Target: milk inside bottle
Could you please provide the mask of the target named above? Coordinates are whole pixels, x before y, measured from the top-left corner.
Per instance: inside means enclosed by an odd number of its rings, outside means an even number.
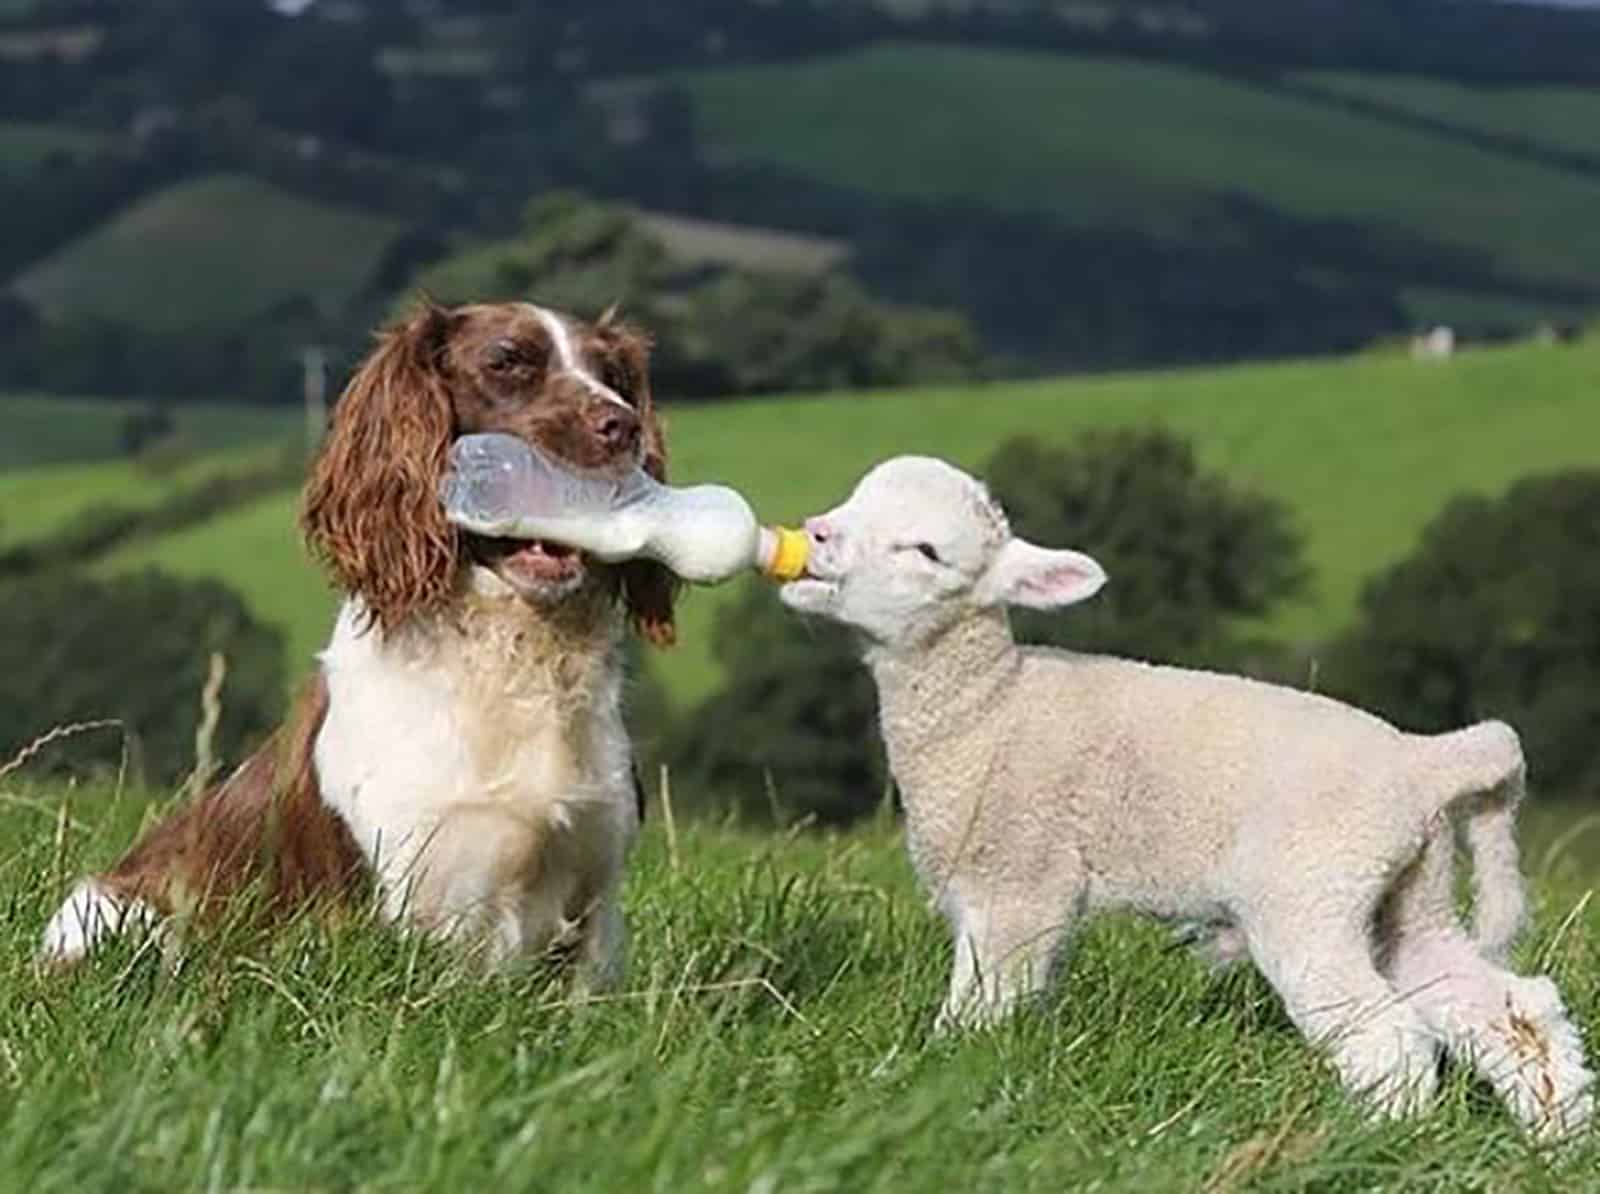
[[[790,580],[804,574],[809,543],[803,532],[762,526],[741,494],[725,486],[707,485],[679,488],[660,484],[638,468],[618,479],[570,469],[519,437],[493,433],[464,436],[454,442],[440,496],[451,523],[485,537],[551,541],[578,548],[607,563],[642,557],[655,559],[689,582],[714,583],[753,567],[774,580]]]

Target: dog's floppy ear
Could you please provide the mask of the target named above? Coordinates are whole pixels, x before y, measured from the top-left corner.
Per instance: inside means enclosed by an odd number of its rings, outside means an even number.
[[[667,481],[667,454],[664,425],[654,405],[649,376],[648,361],[650,342],[647,334],[619,320],[614,309],[602,316],[595,327],[607,359],[606,382],[633,405],[641,420],[644,439],[644,469],[657,481]],[[640,635],[655,646],[666,647],[675,643],[675,602],[682,582],[669,570],[656,562],[631,561],[621,568],[621,591],[631,624]]]
[[[438,494],[453,433],[454,414],[440,359],[453,324],[452,313],[429,302],[408,320],[388,329],[347,386],[335,408],[330,433],[313,466],[303,496],[302,527],[310,547],[344,591],[361,599],[368,616],[387,633],[415,614],[443,604],[451,595],[461,548],[459,536],[445,518]]]

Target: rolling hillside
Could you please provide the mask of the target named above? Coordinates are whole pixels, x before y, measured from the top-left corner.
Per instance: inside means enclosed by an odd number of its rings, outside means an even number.
[[[108,139],[99,134],[52,123],[0,121],[0,179],[15,174],[20,175],[57,156],[77,160],[106,150]]]
[[[1338,629],[1351,614],[1363,578],[1411,550],[1421,527],[1457,492],[1495,492],[1524,473],[1600,463],[1600,348],[1580,347],[1485,350],[1435,364],[1383,357],[1005,385],[957,390],[874,394],[668,408],[676,474],[679,481],[721,480],[743,488],[766,518],[791,521],[838,500],[870,464],[893,453],[932,452],[976,468],[1009,436],[1028,434],[1061,443],[1088,426],[1162,423],[1194,438],[1203,461],[1288,502],[1306,534],[1316,583],[1309,599],[1283,612],[1272,629],[1307,643]],[[243,591],[259,613],[287,629],[296,670],[303,670],[326,633],[332,598],[300,552],[294,527],[294,497],[287,492],[105,560],[99,567],[114,571],[154,563],[182,572],[220,576]],[[692,593],[685,604],[682,647],[658,661],[674,693],[685,702],[705,694],[716,682],[706,631],[732,586]],[[16,487],[51,488],[57,477],[48,469],[10,482]]]
[[[1195,69],[1141,61],[919,45],[886,45],[805,62],[675,75],[692,97],[698,128],[718,158],[777,167],[821,182],[900,199],[965,201],[1008,211],[1042,213],[1073,228],[1133,229],[1160,240],[1223,243],[1236,233],[1236,203],[1243,201],[1308,224],[1361,230],[1375,250],[1400,263],[1416,249],[1476,277],[1472,291],[1525,298],[1545,287],[1592,295],[1600,272],[1600,177],[1483,149],[1446,135]],[[1388,91],[1397,103],[1444,106],[1457,116],[1496,125],[1541,124],[1537,136],[1582,146],[1594,142],[1594,98],[1573,88],[1517,92],[1493,115],[1494,96],[1355,76],[1328,84]],[[1457,296],[1421,289],[1404,295],[1416,319],[1436,319]],[[1553,289],[1539,300],[1560,306]]]
[[[1600,95],[1592,90],[1561,86],[1527,87],[1480,87],[1423,77],[1389,76],[1342,72],[1307,72],[1293,76],[1293,80],[1358,99],[1380,103],[1407,112],[1468,129],[1521,139],[1541,147],[1600,158]]]
[[[108,460],[123,455],[118,438],[122,421],[140,409],[136,402],[62,398],[58,396],[0,395],[0,425],[6,433],[0,440],[0,486],[11,471],[54,464]],[[299,431],[300,424],[296,411],[219,403],[175,405],[169,408],[174,421],[173,446],[187,453],[205,453],[263,442]]]
[[[25,272],[15,284],[20,293],[47,316],[92,316],[148,330],[177,332],[234,328],[288,301],[303,298],[326,310],[338,310],[370,280],[383,252],[402,228],[397,220],[365,211],[306,199],[245,175],[215,175],[181,183],[145,198]]]

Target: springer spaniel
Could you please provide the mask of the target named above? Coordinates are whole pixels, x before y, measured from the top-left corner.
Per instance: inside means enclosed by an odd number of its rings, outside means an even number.
[[[79,881],[46,928],[41,956],[55,964],[76,961],[109,933],[178,913],[218,914],[248,888],[280,914],[323,900],[348,901],[374,883],[385,915],[471,947],[491,966],[573,945],[590,984],[616,980],[624,934],[616,896],[625,856],[644,811],[621,713],[624,623],[658,646],[672,642],[675,578],[654,562],[603,566],[557,544],[478,539],[447,524],[438,494],[454,437],[488,431],[516,434],[578,467],[621,472],[640,466],[664,480],[666,453],[650,395],[645,338],[608,315],[591,325],[529,304],[428,307],[384,336],[346,389],[304,493],[303,525],[309,544],[347,596],[316,674],[284,729],[227,780],[159,821],[110,871]]]

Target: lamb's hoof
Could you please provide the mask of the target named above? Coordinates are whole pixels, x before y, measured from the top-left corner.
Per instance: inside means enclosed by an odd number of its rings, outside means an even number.
[[[1363,1099],[1376,1119],[1401,1119],[1423,1114],[1433,1107],[1439,1080],[1440,1045],[1420,1021],[1399,1023],[1392,1022],[1368,1025],[1333,1045],[1333,1061],[1346,1088]]]
[[[1519,980],[1516,999],[1508,1000],[1507,1014],[1501,1031],[1513,1073],[1506,1076],[1503,1092],[1514,1114],[1540,1143],[1555,1143],[1569,1140],[1588,1126],[1594,1114],[1594,1075],[1585,1063],[1582,1040],[1567,1014],[1556,987],[1547,977]]]

